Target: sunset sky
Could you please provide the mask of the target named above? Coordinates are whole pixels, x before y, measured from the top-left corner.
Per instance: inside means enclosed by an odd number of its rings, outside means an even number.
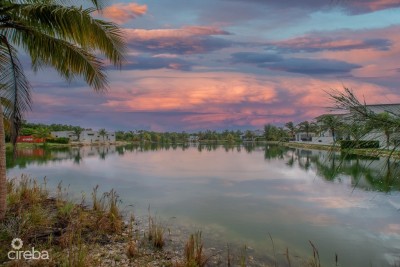
[[[33,111],[27,117],[30,122],[73,124],[88,128],[114,130],[194,131],[209,129],[257,129],[268,123],[280,126],[289,121],[300,122],[328,112],[327,107],[332,105],[325,91],[348,87],[369,103],[400,103],[400,0],[203,0],[199,1],[181,0],[145,0],[139,1],[111,1],[97,17],[121,24],[128,43],[127,62],[121,70],[108,69],[109,89],[107,93],[96,94],[83,82],[78,80],[69,84],[49,68],[33,75],[28,64],[26,70],[33,87]]]

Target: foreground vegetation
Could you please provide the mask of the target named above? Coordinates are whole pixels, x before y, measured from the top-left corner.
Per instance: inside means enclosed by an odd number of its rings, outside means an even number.
[[[283,255],[277,255],[272,237],[270,239],[274,252],[266,262],[258,262],[250,256],[248,248],[244,245],[240,250],[231,249],[228,244],[226,251],[216,253],[206,249],[204,245],[201,232],[196,232],[190,235],[187,241],[181,239],[175,248],[180,248],[178,252],[166,248],[171,242],[171,230],[166,228],[149,213],[147,223],[138,221],[132,214],[128,221],[124,221],[117,194],[112,190],[101,195],[98,194],[98,187],[94,188],[91,194],[91,206],[87,204],[84,196],[79,204],[68,200],[68,192],[59,185],[56,193],[52,196],[46,186],[46,180],[42,183],[25,176],[18,179],[12,179],[7,182],[8,200],[8,207],[6,219],[0,224],[0,262],[7,266],[138,266],[160,266],[183,267],[222,266],[304,266],[314,267],[321,266],[318,250],[310,240],[309,244],[312,255],[309,259],[299,259],[298,256],[291,255],[287,247]],[[7,256],[11,248],[10,244],[17,236],[23,243],[18,250],[28,250],[32,247],[39,252],[48,251],[49,259],[22,259],[10,261]],[[337,256],[334,264],[338,264]]]

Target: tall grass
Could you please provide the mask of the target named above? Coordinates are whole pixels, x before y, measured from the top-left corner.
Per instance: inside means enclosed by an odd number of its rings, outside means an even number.
[[[204,251],[202,239],[202,235],[200,231],[197,232],[191,235],[185,245],[184,254],[184,261],[179,263],[175,263],[175,267],[203,267],[207,265],[208,259],[205,254]]]
[[[95,202],[98,206],[88,210],[82,205],[75,204],[66,200],[68,194],[66,189],[62,188],[60,182],[57,188],[56,197],[50,197],[45,178],[43,184],[23,174],[20,178],[10,179],[7,183],[7,214],[5,220],[0,223],[0,263],[8,260],[7,255],[11,240],[16,237],[21,238],[26,246],[38,248],[44,246],[52,249],[52,258],[56,259],[57,264],[52,261],[46,262],[55,266],[75,267],[86,266],[96,266],[97,264],[89,253],[89,247],[104,239],[105,235],[120,234],[124,225],[119,207],[120,199],[114,190],[104,193],[101,198],[96,198],[98,187],[93,188]],[[12,262],[18,266],[25,266],[27,263]]]

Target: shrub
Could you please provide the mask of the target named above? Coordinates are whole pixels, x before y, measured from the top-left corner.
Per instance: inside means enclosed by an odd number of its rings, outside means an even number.
[[[65,144],[68,144],[70,140],[68,140],[70,139],[65,137],[62,137],[58,138],[48,138],[45,140],[49,143]]]
[[[357,140],[342,140],[340,144],[341,144],[341,149],[354,149],[371,148],[379,148],[379,141],[375,141]]]

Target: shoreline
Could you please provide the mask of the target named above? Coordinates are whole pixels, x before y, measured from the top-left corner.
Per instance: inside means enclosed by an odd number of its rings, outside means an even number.
[[[232,246],[229,253],[221,246],[211,247],[223,241],[217,240],[210,242],[202,240],[201,231],[193,232],[193,226],[185,226],[175,222],[170,226],[163,221],[154,217],[150,213],[146,216],[135,217],[132,213],[129,219],[128,212],[120,210],[116,205],[118,198],[114,190],[103,193],[102,197],[97,196],[97,187],[93,189],[92,198],[93,204],[71,202],[67,197],[67,192],[63,189],[58,188],[56,192],[51,192],[46,187],[46,180],[42,183],[23,175],[20,179],[8,179],[9,203],[5,221],[0,223],[0,266],[123,266],[165,266],[176,267],[209,266],[225,266],[228,259],[235,264],[243,260],[252,267],[271,266],[271,260],[257,260],[252,255],[251,247],[244,251],[237,246]],[[40,259],[22,258],[10,260],[7,256],[16,237],[23,241],[23,247],[19,250],[34,251],[41,253],[45,251],[49,257]],[[195,247],[190,248],[193,255],[188,258],[188,248],[191,238],[195,238]],[[19,225],[17,233],[9,229],[10,222],[15,222]],[[208,265],[197,264],[196,260],[201,260]],[[201,252],[196,249],[197,245],[201,246]],[[29,224],[24,223],[26,217]],[[36,219],[31,221],[32,215]]]
[[[348,155],[356,155],[372,157],[386,157],[396,159],[400,159],[400,152],[399,150],[377,149],[373,148],[355,149],[341,149],[340,146],[334,145],[307,144],[307,143],[284,142],[280,143],[280,144],[287,147],[308,149],[323,150],[333,152],[339,152],[344,153]]]

